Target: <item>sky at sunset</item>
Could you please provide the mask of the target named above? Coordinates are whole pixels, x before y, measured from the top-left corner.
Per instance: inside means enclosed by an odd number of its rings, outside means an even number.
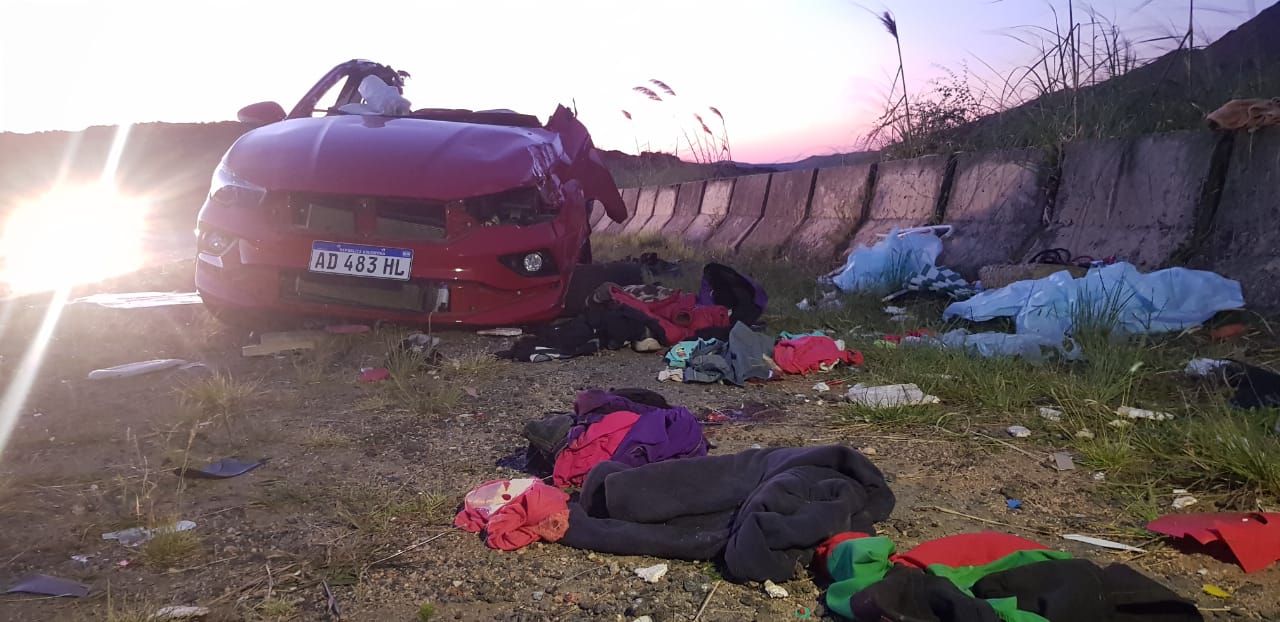
[[[736,161],[775,162],[851,150],[880,110],[897,64],[892,40],[872,13],[890,9],[899,22],[907,73],[914,91],[966,61],[972,70],[990,76],[977,57],[1001,71],[1026,62],[1032,51],[1008,36],[1019,26],[1053,24],[1047,0],[706,0],[619,2],[608,0],[419,2],[355,2],[295,1],[5,0],[0,29],[0,131],[28,132],[140,121],[211,121],[233,119],[239,106],[272,99],[289,108],[329,67],[352,58],[369,58],[412,73],[405,92],[416,107],[509,108],[546,118],[558,103],[574,103],[601,148],[672,150],[678,138],[677,121],[692,129],[691,112],[715,105],[725,115]],[[1098,0],[1089,4],[1137,40],[1162,37],[1186,29],[1187,0]],[[1197,36],[1216,38],[1271,4],[1265,0],[1197,1]],[[678,94],[671,102],[655,103],[630,90],[652,78],[663,80]],[[1052,2],[1065,15],[1066,1]]]

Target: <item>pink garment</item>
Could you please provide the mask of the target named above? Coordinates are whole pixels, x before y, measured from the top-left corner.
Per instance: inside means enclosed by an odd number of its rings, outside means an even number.
[[[508,551],[518,549],[540,540],[551,542],[559,540],[567,530],[568,522],[567,494],[538,480],[526,478],[511,480],[497,480],[485,483],[468,493],[464,501],[464,508],[455,519],[454,525],[472,533],[486,532],[486,542],[490,547]]]
[[[627,411],[618,411],[605,416],[590,426],[557,456],[553,469],[553,481],[556,486],[561,488],[581,485],[588,471],[598,463],[610,459],[640,415]]]
[[[855,351],[841,350],[834,340],[828,337],[815,335],[799,337],[795,339],[781,341],[775,346],[774,361],[782,370],[789,374],[806,374],[812,371],[828,371],[840,363],[852,365],[860,365],[864,362],[862,354]]]

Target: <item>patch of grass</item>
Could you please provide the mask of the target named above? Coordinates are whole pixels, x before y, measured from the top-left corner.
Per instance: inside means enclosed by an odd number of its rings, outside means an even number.
[[[269,598],[257,605],[256,610],[258,614],[267,619],[280,619],[289,618],[297,615],[298,611],[297,605],[292,601],[279,598]]]
[[[143,545],[142,552],[143,558],[146,564],[157,567],[171,567],[191,560],[198,557],[202,551],[201,541],[192,531],[178,531],[171,529],[164,529]]]
[[[313,449],[338,447],[347,445],[351,443],[350,438],[330,428],[318,427],[314,427],[306,431],[301,442],[304,447],[313,448]]]
[[[418,607],[417,616],[419,622],[430,622],[434,617],[436,613],[434,605],[431,603],[423,603]]]
[[[390,402],[398,405],[412,414],[428,416],[442,415],[451,412],[461,400],[462,391],[439,377],[439,370],[436,366],[432,352],[417,353],[401,348],[398,338],[388,341],[386,366],[391,376],[377,386],[377,390],[381,390]]]
[[[215,373],[207,377],[190,383],[177,389],[180,402],[189,409],[202,416],[232,418],[242,413],[247,404],[260,393],[261,381],[242,381],[222,373]]]
[[[443,365],[444,371],[457,375],[468,376],[475,376],[484,373],[492,373],[497,366],[511,363],[495,357],[487,353],[478,353],[446,358]]]
[[[384,534],[399,531],[411,525],[425,526],[450,524],[453,519],[455,510],[459,502],[458,497],[452,494],[428,493],[401,495],[397,493],[372,491],[368,492],[354,492],[342,495],[336,499],[337,515],[351,527],[373,533]]]

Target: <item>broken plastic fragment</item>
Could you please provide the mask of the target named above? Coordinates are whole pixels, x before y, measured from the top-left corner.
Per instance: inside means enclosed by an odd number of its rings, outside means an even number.
[[[1041,417],[1047,420],[1055,422],[1059,422],[1064,414],[1062,411],[1047,407],[1039,407],[1038,412]]]
[[[521,328],[494,328],[477,331],[477,335],[484,336],[511,337],[520,337],[523,333]]]
[[[111,379],[138,376],[176,368],[184,370],[207,367],[204,363],[194,363],[181,359],[155,359],[146,361],[124,364],[104,369],[95,370],[89,373],[88,379],[93,380]]]
[[[846,396],[848,400],[856,404],[872,407],[891,407],[930,404],[935,404],[941,402],[938,397],[926,394],[915,384],[904,384],[867,387],[861,384],[857,384],[849,389]]]
[[[1183,509],[1197,503],[1199,501],[1193,496],[1188,495],[1184,496],[1180,496],[1174,499],[1171,506],[1175,509]]]
[[[1231,598],[1231,593],[1219,587],[1210,584],[1206,584],[1201,588],[1205,593],[1211,596],[1222,599],[1227,599]]]
[[[363,369],[358,377],[359,382],[370,383],[382,381],[388,379],[391,375],[388,369],[382,368],[371,368],[367,369]]]
[[[667,564],[663,563],[649,567],[639,568],[635,570],[636,575],[649,583],[657,583],[662,577],[666,575],[669,569]]]
[[[1087,536],[1075,534],[1070,534],[1061,536],[1065,539],[1110,549],[1133,552],[1146,552],[1141,548],[1113,541]]]
[[[770,580],[766,580],[763,585],[764,590],[769,597],[774,599],[789,598],[789,593],[785,589],[777,585]]]
[[[1075,470],[1074,460],[1070,454],[1063,452],[1058,452],[1053,454],[1054,466],[1058,471]]]
[[[216,479],[223,479],[235,477],[242,475],[262,465],[262,461],[247,463],[234,458],[226,458],[197,469],[177,469],[178,474],[185,477]]]
[[[27,593],[58,597],[83,597],[88,595],[91,588],[87,585],[66,579],[40,574],[20,577],[5,593]]]
[[[1126,417],[1130,419],[1143,419],[1155,421],[1164,421],[1173,419],[1174,415],[1167,413],[1154,411],[1126,406],[1119,406],[1116,411],[1118,415]]]
[[[137,527],[119,531],[101,534],[104,540],[115,540],[128,547],[135,547],[150,540],[160,533],[171,531],[176,532],[190,530],[196,528],[196,523],[186,520],[181,520],[171,527],[167,527],[152,529]]]
[[[1226,545],[1246,573],[1252,573],[1265,568],[1280,559],[1280,513],[1201,513],[1197,514],[1170,514],[1159,518],[1147,525],[1148,530],[1170,536],[1191,538],[1203,546],[1220,541]]]
[[[1007,427],[1007,434],[1016,438],[1026,438],[1031,436],[1032,434],[1031,430],[1023,426],[1016,425]]]
[[[184,293],[174,292],[135,292],[133,293],[108,293],[96,294],[80,298],[73,302],[95,304],[106,308],[119,309],[129,309],[198,304],[203,304],[203,299],[195,292]]]
[[[684,369],[667,369],[659,372],[657,378],[659,382],[664,382],[668,381],[673,382],[683,382],[684,378]]]
[[[818,382],[811,388],[817,392],[827,392],[831,390],[829,385],[825,382]]]
[[[192,606],[170,606],[165,607],[148,617],[148,620],[175,620],[197,618],[207,616],[210,612],[208,608]]]

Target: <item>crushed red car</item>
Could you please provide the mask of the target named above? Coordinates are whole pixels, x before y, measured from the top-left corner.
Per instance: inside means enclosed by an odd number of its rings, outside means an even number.
[[[198,215],[196,287],[209,309],[222,316],[262,312],[482,326],[528,324],[552,320],[562,314],[577,269],[590,260],[590,210],[603,209],[608,218],[622,222],[627,212],[612,176],[601,161],[587,131],[570,110],[560,105],[544,125],[535,117],[504,110],[411,109],[402,95],[405,73],[377,63],[355,59],[331,69],[288,114],[273,101],[242,108],[239,120],[260,125],[241,136],[228,150],[214,174],[209,194]]]

